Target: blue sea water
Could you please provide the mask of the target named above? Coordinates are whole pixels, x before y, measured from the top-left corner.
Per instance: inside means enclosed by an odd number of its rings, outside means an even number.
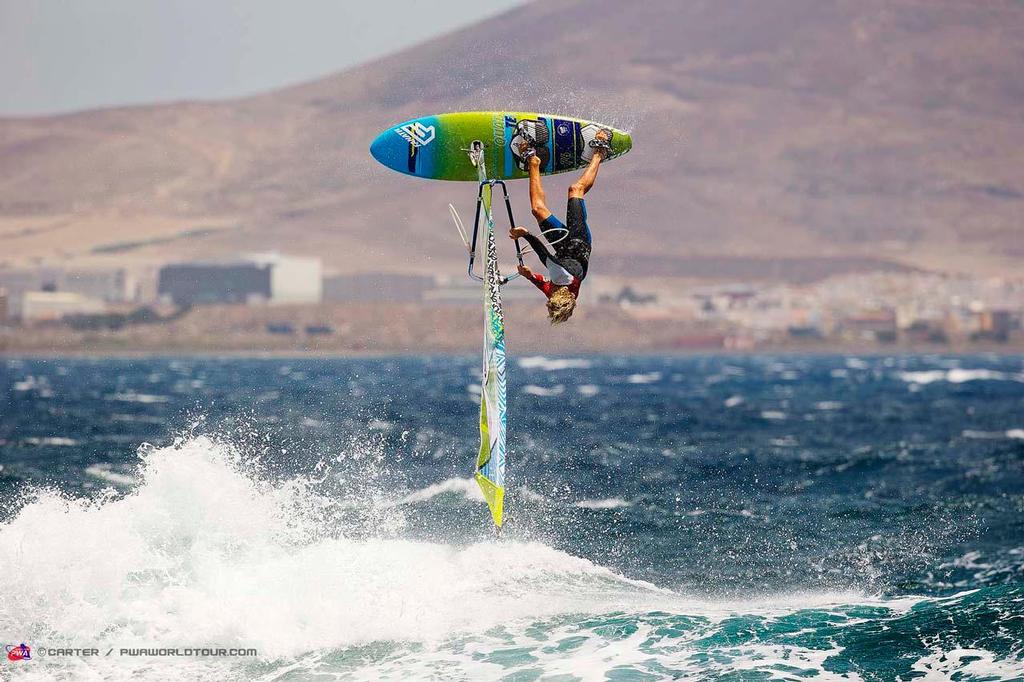
[[[590,356],[510,359],[508,522],[498,541],[470,474],[477,446],[479,359],[439,357],[364,359],[0,359],[0,643],[30,645],[31,661],[0,661],[0,672],[30,679],[207,679],[806,680],[1024,680],[1024,358],[993,356],[748,356],[648,357]],[[186,648],[256,650],[248,656],[194,656]],[[179,655],[131,655],[131,650],[163,648]],[[101,655],[61,655],[60,649],[90,649]]]

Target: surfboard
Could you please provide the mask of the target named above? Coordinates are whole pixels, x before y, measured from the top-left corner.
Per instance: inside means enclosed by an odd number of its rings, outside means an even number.
[[[472,164],[466,151],[475,139],[483,142],[488,179],[513,179],[527,177],[525,166],[518,149],[522,122],[538,142],[537,150],[542,162],[542,172],[547,175],[580,169],[589,163],[595,151],[588,144],[602,128],[612,132],[610,159],[620,156],[630,150],[632,145],[630,134],[610,126],[571,117],[525,112],[492,112],[455,112],[422,117],[403,122],[380,133],[372,143],[370,149],[371,155],[383,165],[396,171],[421,178],[458,181],[478,181],[477,169]]]

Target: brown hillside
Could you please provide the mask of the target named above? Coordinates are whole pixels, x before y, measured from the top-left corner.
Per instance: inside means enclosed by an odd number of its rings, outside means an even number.
[[[982,273],[1012,273],[1024,255],[1021,223],[1024,212],[1024,3],[1014,0],[967,3],[956,0],[648,0],[637,2],[538,2],[357,69],[258,97],[212,104],[188,103],[98,111],[48,118],[0,120],[0,262],[148,263],[266,249],[321,255],[335,269],[420,271],[453,267],[462,256],[445,207],[449,200],[470,211],[472,186],[418,181],[376,166],[366,148],[378,130],[414,115],[464,109],[531,109],[583,116],[633,130],[635,150],[606,167],[589,202],[597,249],[592,272],[602,273],[601,255],[617,250],[603,272],[620,272],[656,258],[658,276],[708,272],[700,261],[723,262],[710,272],[728,272],[730,263],[771,257],[889,267],[885,262]],[[525,185],[516,185],[517,208],[526,220]],[[561,197],[569,177],[552,178],[551,195]]]

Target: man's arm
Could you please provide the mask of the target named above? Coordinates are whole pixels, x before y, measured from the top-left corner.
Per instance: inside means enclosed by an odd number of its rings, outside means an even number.
[[[522,276],[530,281],[546,295],[549,293],[550,284],[541,274],[533,272],[528,266],[520,265],[518,267],[518,271]]]
[[[543,264],[547,265],[548,258],[552,255],[548,250],[545,244],[533,234],[527,233],[523,237],[533,249]]]
[[[551,257],[551,253],[547,249],[546,245],[539,239],[530,233],[525,227],[518,226],[511,229],[509,234],[510,238],[515,239],[523,238],[526,239],[543,264],[547,266],[547,260]]]

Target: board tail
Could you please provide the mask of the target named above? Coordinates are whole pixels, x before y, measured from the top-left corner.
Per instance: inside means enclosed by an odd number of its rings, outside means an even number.
[[[485,225],[484,332],[483,369],[480,416],[480,449],[476,464],[475,478],[490,509],[493,521],[498,529],[502,527],[505,485],[506,429],[506,382],[504,321],[501,300],[501,277],[497,260],[493,217],[491,209],[492,187],[484,186],[482,196]]]

